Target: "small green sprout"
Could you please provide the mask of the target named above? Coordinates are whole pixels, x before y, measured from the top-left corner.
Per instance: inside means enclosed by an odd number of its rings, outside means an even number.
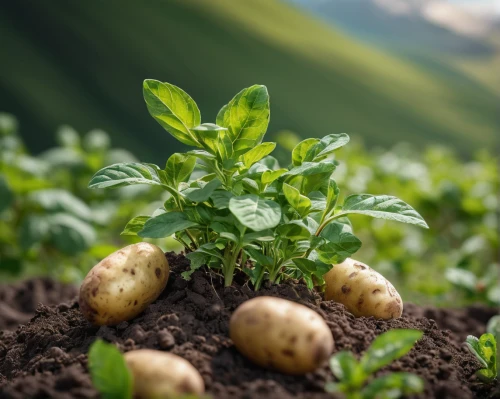
[[[339,382],[326,383],[325,390],[330,393],[343,393],[347,399],[375,399],[398,398],[406,394],[423,392],[424,383],[421,378],[411,373],[399,372],[386,374],[367,382],[375,372],[409,352],[417,341],[424,334],[417,330],[394,329],[377,337],[359,361],[354,356],[351,352],[341,351],[330,358],[330,369]]]
[[[500,316],[495,316],[489,321],[487,330],[488,332],[484,334],[479,338],[469,335],[466,340],[467,347],[476,357],[483,366],[484,367],[476,372],[477,377],[484,382],[490,382],[496,379],[498,375],[499,361],[497,350],[497,338],[500,337]]]

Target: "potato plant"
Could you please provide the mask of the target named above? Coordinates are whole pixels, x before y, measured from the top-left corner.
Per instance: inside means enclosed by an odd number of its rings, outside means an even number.
[[[333,154],[349,142],[348,134],[329,134],[320,139],[310,138],[297,144],[291,153],[291,164],[284,168],[270,155],[276,144],[272,142],[263,142],[270,118],[269,96],[265,86],[255,85],[242,90],[218,112],[215,123],[202,123],[200,112],[194,100],[181,89],[171,84],[153,80],[145,80],[142,88],[148,111],[159,124],[181,143],[194,148],[184,153],[174,153],[168,159],[164,168],[148,163],[120,163],[103,168],[94,175],[89,184],[90,189],[115,188],[139,184],[159,186],[171,195],[153,215],[144,215],[132,219],[125,228],[125,234],[136,234],[144,238],[160,238],[172,235],[186,247],[191,264],[191,270],[183,275],[187,278],[197,268],[206,265],[223,274],[226,287],[231,285],[235,269],[243,269],[248,275],[257,290],[265,279],[275,283],[287,278],[303,278],[310,287],[323,284],[323,276],[335,263],[340,263],[359,249],[362,243],[353,233],[348,217],[354,213],[427,227],[425,221],[414,209],[399,198],[386,195],[351,195],[339,202],[340,191],[332,175],[338,164]],[[253,268],[244,267],[249,259],[253,261]]]
[[[411,373],[397,372],[386,374],[373,379],[373,374],[383,367],[408,353],[423,334],[421,331],[415,330],[394,329],[379,335],[364,354],[359,361],[355,357],[351,352],[343,351],[337,353],[330,358],[330,368],[337,381],[328,383],[325,387],[326,391],[332,393],[342,393],[349,399],[399,398],[404,395],[423,392],[424,383],[421,378]]]
[[[466,340],[466,344],[469,349],[476,357],[483,367],[475,373],[481,381],[489,383],[497,379],[498,375],[498,370],[500,366],[500,359],[498,354],[497,347],[500,337],[500,316],[494,316],[488,323],[487,328],[487,332],[478,338],[469,334]]]

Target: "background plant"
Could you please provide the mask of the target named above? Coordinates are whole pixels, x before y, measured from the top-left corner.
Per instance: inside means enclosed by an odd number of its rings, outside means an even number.
[[[342,351],[332,356],[330,360],[330,369],[338,381],[328,383],[325,387],[326,391],[332,393],[341,392],[349,399],[399,398],[404,395],[423,392],[424,383],[421,378],[411,373],[399,372],[386,374],[373,379],[373,374],[409,352],[415,344],[423,335],[422,331],[414,330],[393,329],[378,336],[358,362],[351,352]]]
[[[82,137],[70,127],[63,127],[57,131],[58,146],[36,156],[30,155],[18,133],[16,118],[6,114],[0,114],[0,273],[4,279],[23,274],[52,275],[66,281],[79,281],[97,261],[133,238],[119,238],[123,218],[130,218],[140,207],[146,206],[153,199],[149,194],[150,190],[139,187],[116,191],[111,195],[87,189],[87,183],[95,168],[119,161],[132,161],[136,158],[126,150],[110,148],[109,138],[106,133],[98,130],[91,131]],[[122,201],[125,197],[135,203]]]

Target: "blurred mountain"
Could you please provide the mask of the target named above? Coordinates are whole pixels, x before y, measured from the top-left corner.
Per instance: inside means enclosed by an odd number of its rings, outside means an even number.
[[[16,1],[4,3],[0,15],[0,110],[11,112],[20,118],[22,132],[33,150],[40,151],[52,145],[54,131],[59,124],[67,123],[82,131],[98,127],[110,132],[114,145],[131,149],[143,160],[161,163],[173,152],[182,148],[149,116],[142,98],[142,80],[153,78],[173,83],[186,90],[197,102],[202,112],[202,122],[212,122],[221,106],[242,88],[256,83],[268,85],[271,96],[272,117],[269,132],[274,133],[281,129],[290,129],[305,137],[317,137],[336,132],[346,132],[363,137],[369,144],[386,146],[404,140],[423,145],[437,142],[451,145],[464,154],[496,143],[499,95],[475,79],[465,79],[462,75],[437,72],[362,44],[287,3],[274,0],[150,0],[141,3],[112,0],[101,2],[54,0],[48,2]]]
[[[447,2],[436,0],[289,0],[299,5],[326,21],[331,23],[361,40],[391,49],[400,50],[406,52],[415,51],[436,52],[449,54],[478,55],[492,54],[497,49],[485,39],[496,30],[496,19],[474,13],[470,10]]]

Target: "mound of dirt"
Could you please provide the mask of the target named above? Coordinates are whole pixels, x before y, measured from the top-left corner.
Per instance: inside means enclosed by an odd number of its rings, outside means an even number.
[[[224,288],[222,279],[205,271],[196,271],[189,282],[182,279],[179,274],[190,266],[186,258],[169,253],[168,257],[172,271],[167,287],[158,300],[148,307],[145,312],[130,322],[123,322],[114,327],[96,327],[89,324],[82,316],[77,303],[73,301],[53,307],[40,305],[31,321],[14,331],[0,331],[0,398],[97,398],[98,394],[93,388],[86,368],[88,347],[99,337],[114,343],[123,351],[145,348],[169,351],[185,358],[199,370],[204,379],[208,394],[214,398],[270,398],[335,398],[323,390],[325,383],[333,378],[326,364],[321,368],[304,376],[289,376],[255,366],[238,353],[228,336],[228,322],[232,313],[242,302],[258,295],[276,296],[302,303],[320,314],[327,322],[335,338],[335,350],[349,350],[358,355],[364,352],[377,335],[394,328],[412,328],[424,331],[424,336],[410,353],[379,372],[402,371],[414,372],[426,380],[425,391],[419,398],[486,398],[497,397],[493,385],[480,384],[473,375],[480,365],[463,345],[463,336],[469,333],[480,334],[485,330],[485,321],[496,312],[481,308],[481,311],[441,310],[408,305],[403,316],[398,320],[382,321],[371,318],[354,318],[342,305],[329,301],[322,301],[321,296],[300,283],[292,282],[274,286],[268,285],[256,293],[238,277],[232,287]],[[453,328],[454,332],[441,329],[440,325]],[[423,316],[431,316],[437,320],[429,319]]]

